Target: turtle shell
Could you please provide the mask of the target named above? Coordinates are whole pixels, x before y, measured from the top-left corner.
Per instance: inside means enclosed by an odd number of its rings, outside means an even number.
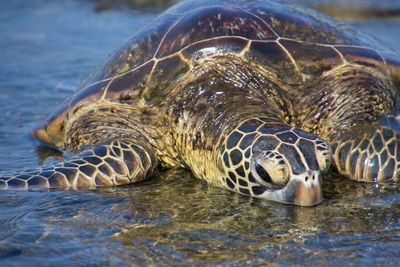
[[[143,99],[154,105],[162,102],[163,98],[178,80],[184,76],[194,63],[211,54],[228,53],[240,55],[251,64],[257,64],[273,75],[280,81],[287,84],[300,84],[344,63],[353,63],[375,67],[390,76],[388,66],[392,67],[392,72],[399,81],[399,61],[383,55],[389,53],[369,37],[362,35],[334,20],[308,9],[278,2],[234,0],[230,1],[216,0],[189,0],[175,6],[164,13],[153,22],[138,32],[124,45],[115,51],[80,87],[69,101],[54,115],[52,120],[62,121],[67,109],[90,101],[119,101]],[[385,53],[377,52],[378,48]]]

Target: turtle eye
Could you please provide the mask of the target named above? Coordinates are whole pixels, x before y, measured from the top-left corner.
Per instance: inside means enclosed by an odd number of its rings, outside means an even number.
[[[271,184],[273,183],[271,178],[267,171],[260,165],[261,164],[256,163],[255,169],[258,176],[265,182]]]
[[[252,164],[252,171],[256,179],[261,184],[268,187],[273,188],[277,188],[281,187],[287,183],[289,179],[290,174],[290,170],[287,162],[278,152],[272,151],[268,151],[262,153],[254,158]]]

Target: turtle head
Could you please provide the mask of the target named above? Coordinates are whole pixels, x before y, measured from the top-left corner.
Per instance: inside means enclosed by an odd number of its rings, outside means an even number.
[[[289,127],[268,127],[261,126],[256,129],[242,126],[233,131],[226,140],[225,146],[227,151],[223,153],[223,161],[227,171],[225,182],[228,188],[244,194],[280,202],[306,206],[312,206],[318,204],[323,200],[322,189],[322,174],[329,169],[331,162],[331,149],[328,143],[312,134]]]
[[[55,113],[46,123],[39,127],[30,131],[31,135],[47,145],[63,149],[64,143],[64,125],[65,121],[66,113],[65,109]]]

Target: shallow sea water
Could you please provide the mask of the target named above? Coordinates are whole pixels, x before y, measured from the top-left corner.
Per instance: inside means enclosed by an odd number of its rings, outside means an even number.
[[[183,170],[171,170],[155,174],[153,179],[136,185],[96,190],[68,191],[54,190],[0,191],[0,266],[53,266],[108,265],[119,266],[142,265],[235,265],[239,266],[280,265],[395,265],[400,258],[400,185],[363,184],[334,177],[326,181],[324,187],[325,202],[315,207],[307,208],[280,204],[251,198],[209,186]],[[92,1],[13,0],[0,2],[0,173],[35,167],[41,162],[39,155],[50,154],[28,135],[29,130],[39,125],[109,53],[140,27],[154,18],[160,10],[148,9],[134,10],[130,8],[105,8]],[[351,22],[353,26],[371,34],[400,49],[400,19],[391,18]]]

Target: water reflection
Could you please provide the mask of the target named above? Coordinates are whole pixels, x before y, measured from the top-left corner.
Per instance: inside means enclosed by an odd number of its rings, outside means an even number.
[[[202,182],[196,180],[183,170],[171,170],[163,174],[163,179],[148,182],[139,187],[121,191],[114,191],[115,195],[126,200],[113,205],[109,212],[119,214],[113,223],[119,229],[107,241],[120,242],[124,245],[120,248],[130,259],[138,257],[147,262],[175,263],[179,262],[208,263],[228,262],[245,263],[256,258],[262,263],[286,259],[288,253],[301,254],[306,253],[315,256],[327,256],[332,252],[344,256],[349,255],[358,250],[361,243],[366,241],[377,242],[373,235],[380,232],[380,240],[390,241],[397,238],[395,234],[399,226],[399,203],[366,205],[362,203],[369,200],[362,197],[368,195],[370,199],[383,199],[385,195],[392,196],[393,192],[389,187],[374,191],[374,185],[360,187],[352,185],[354,194],[352,200],[340,197],[332,197],[323,204],[313,208],[305,208],[280,204],[241,196],[221,189],[209,187]],[[282,259],[278,254],[270,253],[283,246],[285,254]],[[355,245],[347,249],[348,243]]]
[[[8,192],[0,196],[1,211],[0,216],[0,253],[4,259],[27,261],[31,254],[44,258],[60,255],[75,263],[77,258],[86,263],[105,263],[118,257],[118,262],[141,264],[158,263],[225,263],[295,263],[301,258],[308,257],[307,261],[321,264],[333,257],[336,263],[342,258],[358,256],[362,260],[373,257],[381,245],[380,253],[387,256],[397,253],[400,211],[398,191],[391,185],[378,187],[373,184],[362,184],[346,181],[339,181],[346,186],[336,187],[335,181],[325,183],[327,201],[317,207],[309,208],[281,204],[247,197],[209,186],[183,170],[169,170],[151,180],[132,186],[92,191],[73,191],[33,190],[29,192]],[[352,190],[352,194],[343,194],[336,189]],[[383,258],[387,264],[390,259]]]

